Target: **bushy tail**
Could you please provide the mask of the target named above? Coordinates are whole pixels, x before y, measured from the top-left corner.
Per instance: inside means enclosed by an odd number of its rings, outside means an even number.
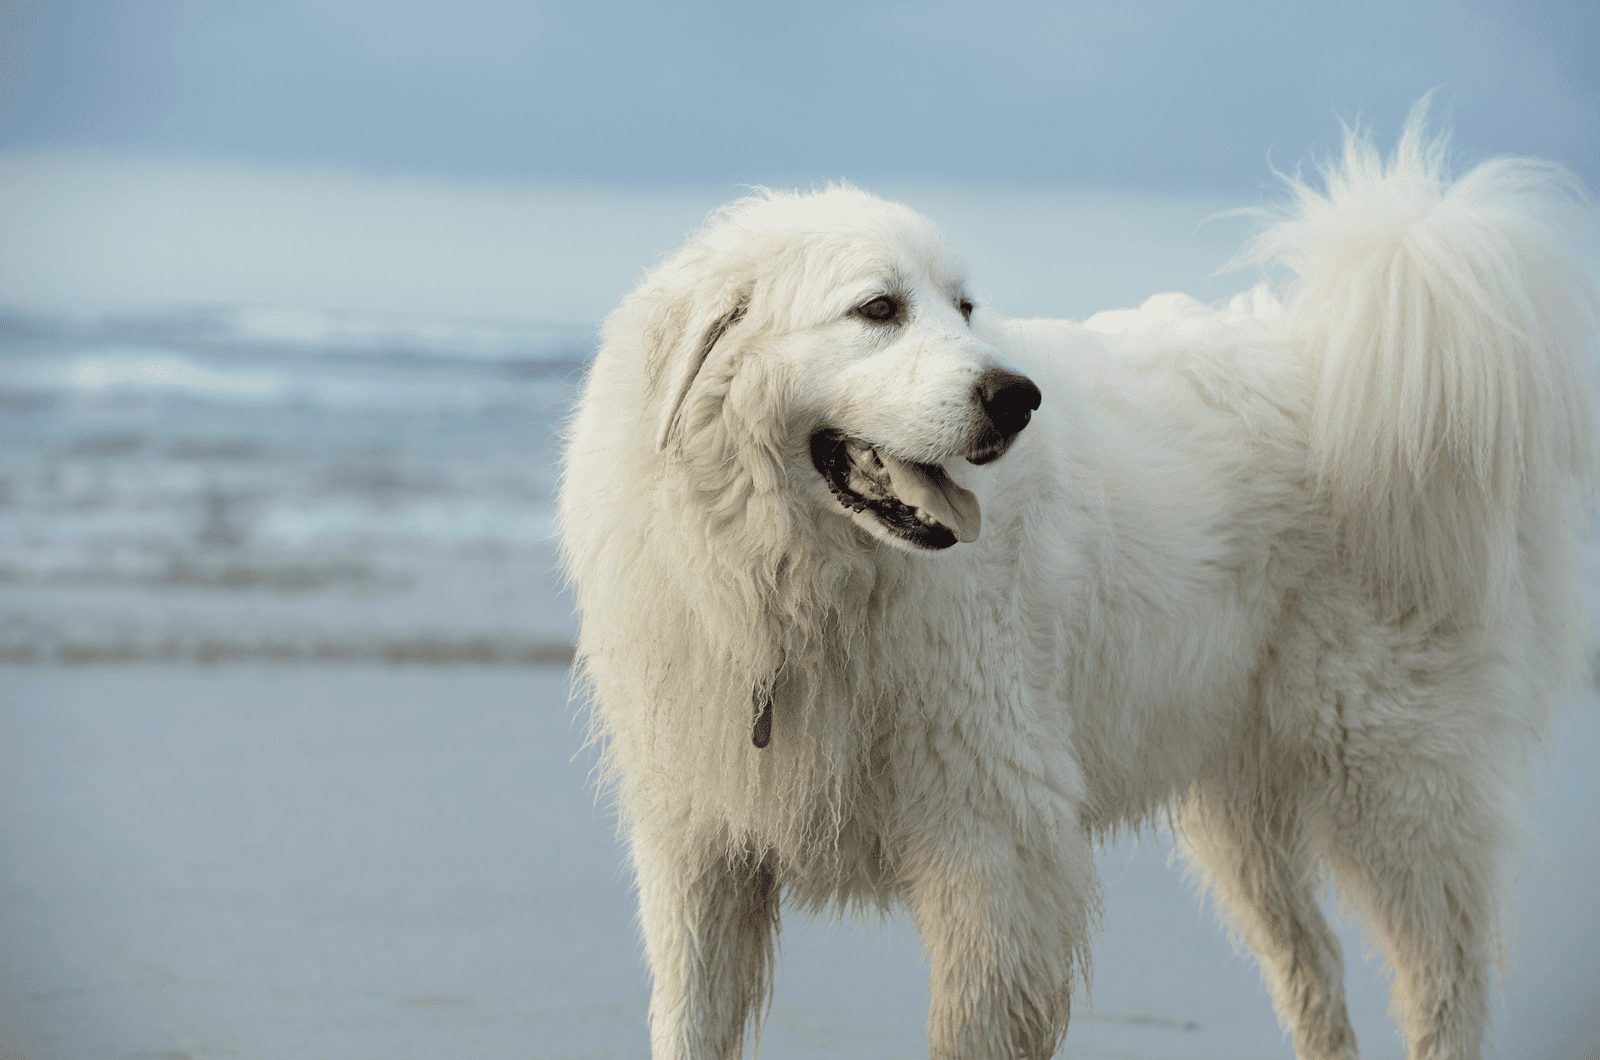
[[[1589,220],[1577,180],[1555,165],[1511,157],[1484,162],[1453,182],[1445,174],[1446,139],[1425,133],[1426,100],[1410,116],[1393,157],[1385,161],[1365,134],[1347,129],[1342,159],[1322,171],[1322,189],[1291,179],[1295,210],[1265,231],[1253,247],[1256,257],[1287,266],[1294,278],[1285,300],[1288,326],[1311,360],[1314,386],[1310,441],[1310,471],[1342,526],[1348,548],[1391,613],[1463,618],[1516,577],[1519,530],[1533,520],[1569,521],[1577,504],[1573,483],[1590,483],[1594,467],[1589,356],[1598,318],[1593,278],[1569,248],[1572,222]]]

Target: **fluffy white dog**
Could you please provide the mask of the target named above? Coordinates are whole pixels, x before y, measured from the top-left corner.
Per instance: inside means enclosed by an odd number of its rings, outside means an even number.
[[[655,1057],[734,1058],[764,1012],[781,897],[806,906],[908,904],[931,962],[930,1055],[940,1058],[1048,1057],[1062,1045],[1097,906],[1095,838],[1164,813],[1258,961],[1301,1058],[1354,1058],[1337,943],[1317,904],[1320,879],[1330,870],[1394,966],[1393,1009],[1416,1060],[1480,1055],[1519,779],[1544,714],[1584,680],[1586,653],[1574,535],[1592,472],[1586,357],[1594,302],[1550,212],[1574,201],[1562,172],[1531,160],[1492,160],[1452,182],[1416,118],[1387,161],[1360,135],[1255,247],[1284,277],[1219,309],[1173,294],[1083,322],[997,319],[974,307],[963,274],[928,220],[852,188],[737,201],[647,275],[611,316],[572,426],[560,504],[565,557],[581,610],[580,660],[637,872],[640,918],[653,978],[650,1030]]]

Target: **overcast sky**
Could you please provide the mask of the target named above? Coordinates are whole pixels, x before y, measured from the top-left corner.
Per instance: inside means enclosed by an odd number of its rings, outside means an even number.
[[[1315,7],[1292,2],[952,3],[542,3],[517,0],[421,4],[380,0],[0,0],[0,307],[44,310],[241,303],[499,316],[592,324],[649,262],[678,242],[710,209],[754,184],[803,187],[841,178],[913,204],[940,222],[972,267],[975,288],[1008,313],[1081,314],[1171,287],[1220,298],[1251,277],[1212,276],[1242,235],[1207,216],[1282,195],[1272,175],[1336,147],[1339,115],[1367,121],[1388,144],[1413,100],[1438,87],[1437,114],[1455,124],[1459,162],[1515,151],[1562,161],[1600,192],[1600,2],[1436,0],[1411,5],[1354,0]]]
[[[1248,193],[1269,180],[1269,165],[1289,166],[1336,141],[1335,115],[1360,116],[1390,134],[1413,99],[1437,85],[1468,155],[1523,151],[1557,159],[1600,186],[1600,3],[1439,0],[1410,4],[1357,1],[1309,5],[1273,0],[1235,2],[975,3],[542,3],[519,0],[417,4],[369,0],[0,0],[0,150],[70,148],[189,160],[348,168],[377,173],[541,183],[655,186],[905,180],[987,186],[1026,185]]]

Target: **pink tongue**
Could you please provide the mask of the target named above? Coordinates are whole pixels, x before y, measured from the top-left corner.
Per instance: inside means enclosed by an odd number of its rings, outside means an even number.
[[[889,473],[892,490],[903,503],[921,509],[953,532],[959,542],[970,542],[978,539],[981,523],[981,515],[976,496],[959,486],[940,467],[918,465],[900,460],[879,450],[877,455]]]

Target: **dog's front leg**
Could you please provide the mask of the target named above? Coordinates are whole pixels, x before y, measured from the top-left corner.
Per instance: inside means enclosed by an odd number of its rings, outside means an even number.
[[[937,1060],[971,1060],[975,1058],[1046,1060],[1061,1046],[1067,1030],[1072,990],[1086,955],[1087,934],[1096,892],[1091,846],[1074,821],[1033,828],[986,816],[949,821],[947,834],[914,845],[907,860],[910,903],[931,964],[929,1054]]]
[[[774,875],[762,859],[746,851],[731,850],[718,838],[678,836],[671,828],[652,828],[642,822],[633,829],[632,851],[639,892],[640,919],[652,976],[650,1028],[654,1060],[732,1060],[740,1055],[746,1030],[768,993],[773,943],[777,928],[778,896]]]

